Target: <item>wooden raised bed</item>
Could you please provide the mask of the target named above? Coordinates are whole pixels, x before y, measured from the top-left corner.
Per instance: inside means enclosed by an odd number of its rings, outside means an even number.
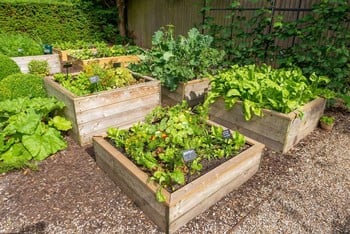
[[[28,64],[33,60],[43,60],[47,61],[49,66],[49,70],[50,74],[53,74],[61,72],[61,65],[60,61],[59,56],[58,54],[49,54],[45,55],[28,56],[18,57],[11,57],[11,59],[15,61],[20,68],[20,69],[22,73],[29,73],[29,71]]]
[[[73,127],[70,132],[73,138],[81,145],[85,145],[92,142],[92,137],[96,135],[100,135],[106,132],[109,127],[129,127],[134,123],[143,120],[145,116],[154,108],[160,104],[160,82],[149,77],[142,77],[147,81],[126,87],[100,92],[94,94],[83,96],[77,96],[63,87],[58,83],[54,81],[53,77],[45,77],[44,81],[46,90],[50,96],[53,96],[65,103],[64,113],[66,118],[72,121]],[[140,75],[133,74],[135,77]]]
[[[77,50],[69,50],[71,49],[66,50],[62,50],[57,48],[53,48],[52,50],[54,54],[55,53],[58,54],[61,62],[67,62],[68,60],[68,55],[76,51],[79,51]]]
[[[202,79],[198,79],[186,82],[181,82],[178,87],[175,91],[170,91],[166,87],[162,87],[162,104],[171,106],[180,103],[184,100],[188,101],[189,106],[194,106],[203,102],[205,96],[209,90],[210,85],[209,84],[210,80],[208,78],[204,78]]]
[[[296,111],[286,114],[264,109],[262,118],[255,116],[250,120],[246,121],[243,114],[241,102],[237,102],[232,109],[226,111],[224,102],[222,98],[213,103],[210,108],[210,119],[226,127],[240,131],[243,134],[265,144],[267,147],[280,152],[285,153],[316,128],[319,120],[324,111],[326,102],[324,98],[318,98],[308,103],[302,107],[303,117],[299,118],[298,116],[301,112]]]
[[[158,202],[155,195],[159,185],[153,181],[149,180],[148,175],[144,172],[103,137],[93,137],[93,144],[97,163],[99,167],[107,173],[114,182],[118,184],[121,188],[143,211],[152,221],[158,225],[161,230],[171,234],[201,213],[209,208],[222,198],[245,182],[258,171],[264,145],[246,137],[247,143],[252,146],[246,150],[181,188],[171,193],[163,189],[163,193],[166,197],[166,201],[162,203]]]
[[[115,65],[122,67],[126,67],[131,63],[136,63],[140,61],[139,57],[136,55],[127,55],[111,57],[97,58],[93,59],[81,60],[76,58],[69,54],[67,56],[69,62],[72,62],[73,65],[78,67],[82,70],[85,65],[93,63],[97,63],[101,65],[109,65],[107,64],[113,65],[117,64]]]

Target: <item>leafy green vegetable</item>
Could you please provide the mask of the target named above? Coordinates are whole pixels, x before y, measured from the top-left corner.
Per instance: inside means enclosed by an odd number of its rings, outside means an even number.
[[[67,147],[67,145],[61,134],[60,130],[69,130],[71,127],[71,123],[62,117],[57,116],[53,116],[56,110],[60,110],[64,107],[64,103],[60,102],[53,98],[30,98],[26,97],[0,102],[0,173],[6,172],[13,169],[17,169],[31,165],[33,161],[39,161],[44,159],[54,153]]]
[[[205,102],[205,106],[209,106],[218,97],[223,97],[227,108],[231,109],[238,99],[242,102],[243,110],[246,120],[250,120],[253,115],[262,116],[262,108],[274,110],[279,112],[286,113],[296,110],[308,102],[320,96],[328,98],[333,97],[334,93],[322,87],[330,81],[327,77],[321,76],[317,76],[313,74],[308,78],[303,75],[301,69],[297,68],[289,69],[285,68],[281,69],[275,69],[264,64],[259,67],[255,65],[248,65],[242,66],[236,65],[212,78],[211,83],[211,89]]]
[[[185,82],[191,80],[208,76],[208,74],[214,74],[219,67],[223,59],[225,53],[210,47],[213,41],[213,37],[201,34],[196,28],[193,28],[188,31],[187,37],[183,36],[174,37],[174,28],[169,25],[167,29],[163,28],[155,33],[152,38],[152,48],[140,56],[141,62],[137,64],[130,64],[130,69],[144,75],[148,75],[160,80],[162,85],[173,91],[177,88],[179,82]]]
[[[95,44],[95,45],[93,49],[86,49],[74,51],[70,54],[73,58],[83,60],[91,59],[96,58],[111,57],[115,56],[128,55],[135,55],[140,54],[144,51],[139,47],[131,45],[116,45],[110,46],[104,43]]]
[[[186,101],[172,107],[156,107],[146,118],[145,122],[135,124],[128,130],[116,128],[109,128],[107,133],[109,138],[114,141],[116,147],[120,148],[138,165],[144,170],[151,174],[151,180],[155,181],[163,188],[175,190],[180,186],[186,184],[189,174],[199,174],[202,167],[201,161],[205,159],[208,160],[220,158],[229,158],[235,156],[242,148],[245,144],[245,140],[244,136],[234,130],[228,138],[223,137],[223,130],[221,127],[208,125],[206,121],[208,117],[206,113],[201,111],[195,115],[188,107]],[[194,150],[197,156],[196,158],[186,161],[183,154],[189,150]],[[159,202],[164,199],[159,188],[156,195]]]
[[[58,130],[63,131],[67,131],[71,129],[72,129],[72,123],[63,117],[59,116],[56,116],[53,118],[48,122],[49,126],[53,126]]]
[[[64,87],[73,93],[79,96],[87,95],[93,93],[105,90],[108,90],[127,86],[138,83],[144,81],[141,79],[136,79],[128,69],[123,67],[115,68],[105,68],[100,65],[96,63],[94,63],[84,66],[84,71],[78,74],[69,74],[69,75],[62,73],[56,73],[53,78]],[[90,79],[92,77],[98,77],[97,82],[93,83]]]

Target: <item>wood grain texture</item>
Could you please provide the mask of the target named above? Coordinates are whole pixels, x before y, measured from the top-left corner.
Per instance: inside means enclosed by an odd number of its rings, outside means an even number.
[[[69,54],[67,56],[68,61],[73,63],[75,65],[83,69],[84,66],[90,64],[97,63],[103,66],[108,65],[119,64],[120,67],[127,67],[129,64],[134,63],[138,63],[140,60],[138,56],[134,55],[127,55],[111,57],[100,58],[90,59],[85,60],[77,59]]]
[[[78,96],[72,93],[53,80],[53,77],[45,77],[44,82],[46,90],[50,96],[54,96],[65,103],[64,116],[72,122],[73,128],[70,132],[75,140],[81,145],[91,144],[93,135],[94,136],[103,134],[110,127],[127,127],[136,122],[142,121],[145,116],[154,108],[160,105],[160,82],[149,77],[142,77],[147,81],[126,87],[100,92],[90,95],[82,96]],[[141,76],[135,73],[134,76]]]
[[[203,102],[205,96],[208,92],[210,88],[209,81],[211,81],[207,78],[202,78],[204,79],[197,79],[190,81],[184,82],[180,82],[179,85],[175,91],[170,91],[166,87],[162,87],[162,103],[163,105],[172,106],[182,102],[184,100],[188,101],[189,106],[194,106],[199,104]]]
[[[303,114],[302,118],[298,117],[298,112],[296,111],[286,114],[264,109],[263,112],[263,117],[254,116],[251,120],[247,121],[244,118],[241,102],[237,102],[232,109],[226,110],[224,102],[222,98],[219,98],[210,108],[210,119],[223,125],[228,128],[235,129],[252,138],[266,145],[267,147],[280,152],[285,153],[292,147],[314,130],[320,117],[323,114],[325,106],[325,100],[322,98],[318,98],[310,102],[302,107],[301,110]]]

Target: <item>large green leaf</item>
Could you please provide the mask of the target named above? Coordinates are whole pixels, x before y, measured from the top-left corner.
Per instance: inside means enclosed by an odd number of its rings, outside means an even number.
[[[32,159],[32,157],[31,155],[21,143],[15,143],[17,144],[13,144],[5,153],[1,154],[0,155],[0,161],[5,164],[8,165],[24,165],[25,163],[26,162]]]
[[[48,128],[46,132],[42,135],[37,134],[31,135],[26,135],[22,137],[22,140],[23,144],[26,148],[32,155],[35,160],[42,160],[46,158],[52,154],[67,147],[67,143],[64,140],[59,131],[53,128]]]
[[[49,121],[49,126],[52,126],[56,128],[57,130],[66,131],[70,130],[72,127],[72,122],[63,117],[59,116],[56,116]]]
[[[27,135],[33,134],[36,130],[41,121],[42,116],[38,114],[37,114],[32,110],[33,111],[26,112],[22,112],[14,115],[9,118],[8,121],[9,124],[4,128],[4,132],[9,132],[7,133],[13,134],[16,132],[23,134],[29,134]]]

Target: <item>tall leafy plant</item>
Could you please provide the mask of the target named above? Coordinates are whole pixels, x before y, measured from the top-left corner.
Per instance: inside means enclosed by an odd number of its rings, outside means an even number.
[[[160,80],[162,85],[166,87],[170,90],[175,90],[180,82],[184,82],[199,78],[203,78],[211,74],[215,74],[217,69],[219,68],[223,60],[224,55],[224,51],[215,49],[212,47],[213,37],[201,34],[196,28],[193,28],[188,31],[187,36],[174,36],[174,26],[168,26],[155,32],[152,38],[152,48],[144,53],[141,57],[141,62],[130,67],[134,71],[147,75],[153,76],[155,78]]]
[[[64,118],[56,114],[56,110],[61,110],[64,106],[64,102],[60,102],[53,98],[25,98],[12,99],[0,102],[0,173],[6,172],[12,170],[35,165],[35,163],[42,160],[62,149],[66,148],[67,144],[60,131],[67,131],[72,127],[70,122]]]

